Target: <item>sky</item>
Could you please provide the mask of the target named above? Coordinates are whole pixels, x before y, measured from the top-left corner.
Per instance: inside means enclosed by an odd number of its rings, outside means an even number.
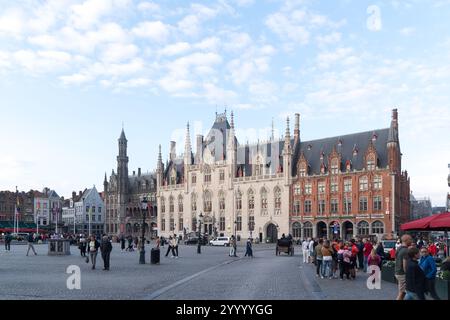
[[[365,1],[361,0],[223,0],[190,2],[184,1],[96,0],[0,0],[0,190],[54,188],[61,196],[70,197],[72,190],[79,191],[94,185],[102,191],[104,175],[116,169],[117,143],[123,124],[128,140],[129,170],[153,171],[156,167],[158,144],[162,145],[163,157],[167,158],[170,140],[177,140],[177,152],[183,153],[186,122],[190,122],[193,147],[196,134],[206,134],[215,120],[215,112],[234,111],[238,138],[241,143],[268,139],[273,120],[277,136],[284,134],[286,117],[301,113],[301,140],[308,140],[389,127],[392,108],[398,108],[403,165],[411,177],[411,188],[415,197],[430,197],[434,205],[444,205],[448,189],[447,180],[450,157],[450,0]]]

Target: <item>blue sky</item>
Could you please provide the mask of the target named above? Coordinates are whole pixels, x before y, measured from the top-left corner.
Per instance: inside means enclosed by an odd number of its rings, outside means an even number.
[[[206,132],[214,121],[215,111],[234,110],[240,142],[266,140],[273,118],[277,131],[284,134],[285,118],[299,112],[302,116],[302,140],[389,127],[392,107],[399,108],[401,141],[405,169],[409,170],[412,190],[417,197],[430,196],[434,205],[443,205],[448,188],[446,182],[450,157],[450,0],[430,1],[408,0],[404,1],[224,0],[194,2],[180,1],[86,0],[0,1],[0,188],[13,190],[16,185],[22,190],[50,187],[67,197],[73,191],[96,185],[101,189],[104,173],[116,167],[117,142],[123,121],[129,142],[130,171],[142,167],[144,171],[155,169],[158,144],[162,144],[165,157],[171,139],[177,140],[179,153],[183,152],[184,129],[188,120],[192,125],[191,135]]]

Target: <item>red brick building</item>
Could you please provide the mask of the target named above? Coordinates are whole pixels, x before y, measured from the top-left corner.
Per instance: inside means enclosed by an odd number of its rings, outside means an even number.
[[[389,128],[381,129],[312,141],[300,142],[296,149],[296,161],[293,165],[293,182],[291,188],[291,200],[290,225],[292,234],[295,238],[322,237],[347,239],[357,237],[377,236],[387,238],[397,237],[401,224],[409,220],[409,205],[410,181],[407,172],[402,172],[402,157],[398,132],[399,128],[397,108],[392,111],[392,121]]]

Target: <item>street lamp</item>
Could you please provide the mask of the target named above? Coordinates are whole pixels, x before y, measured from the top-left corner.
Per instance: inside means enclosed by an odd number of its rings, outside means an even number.
[[[148,205],[148,202],[146,197],[145,196],[141,202],[141,211],[143,219],[142,228],[142,235],[140,257],[139,263],[141,264],[145,264],[145,225],[146,213]]]
[[[201,212],[199,216],[199,220],[198,237],[198,244],[197,253],[200,254],[201,254],[201,225],[203,217],[202,213]]]
[[[235,244],[234,253],[234,257],[237,257],[237,251],[236,253],[237,249],[237,220],[235,220],[234,223],[234,238]]]

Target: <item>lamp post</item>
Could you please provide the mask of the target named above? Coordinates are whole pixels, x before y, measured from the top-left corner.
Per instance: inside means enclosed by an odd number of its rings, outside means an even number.
[[[201,212],[199,216],[199,220],[198,237],[198,244],[197,253],[200,254],[201,254],[201,225],[203,216]]]
[[[139,263],[141,264],[145,264],[145,227],[146,213],[148,205],[148,202],[146,197],[145,196],[141,202],[141,212],[143,220],[142,227],[142,235],[141,246]]]
[[[234,241],[235,245],[234,250],[234,257],[237,257],[237,220],[235,220],[234,223]]]

